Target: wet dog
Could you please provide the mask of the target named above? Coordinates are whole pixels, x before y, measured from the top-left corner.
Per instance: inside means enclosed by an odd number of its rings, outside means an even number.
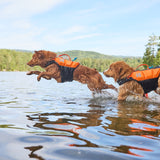
[[[129,65],[122,61],[117,61],[119,62],[115,62],[110,65],[109,69],[103,72],[106,77],[113,77],[116,82],[120,84],[119,91],[118,100],[122,101],[127,99],[127,97],[131,96],[135,99],[142,100],[145,94],[153,90],[158,94],[160,94],[160,69],[159,67],[151,69],[140,71],[136,71],[131,67]]]
[[[95,69],[92,69],[82,65],[75,63],[75,68],[72,67],[71,69],[68,67],[62,66],[56,62],[57,56],[57,54],[53,52],[49,51],[42,50],[38,51],[35,51],[35,52],[32,57],[32,59],[26,64],[32,67],[35,66],[39,66],[45,69],[45,71],[44,72],[36,71],[31,71],[27,73],[27,75],[31,75],[34,74],[38,75],[37,80],[40,81],[42,77],[43,78],[50,80],[51,78],[55,79],[58,83],[61,83],[66,81],[70,81],[74,80],[79,82],[83,84],[87,84],[88,87],[93,93],[98,92],[96,93],[101,93],[101,90],[104,89],[112,89],[116,90],[116,88],[112,85],[110,85],[106,84],[99,72]],[[73,61],[71,61],[68,63],[73,63]]]

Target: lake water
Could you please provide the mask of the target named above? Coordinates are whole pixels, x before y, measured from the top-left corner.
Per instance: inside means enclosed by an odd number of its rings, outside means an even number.
[[[160,105],[159,101],[160,97],[151,93],[149,96],[157,99],[156,103],[129,102],[117,103],[117,94],[111,90],[105,91],[104,95],[97,95],[94,99],[87,86],[75,81],[61,84],[57,84],[55,80],[42,80],[38,83],[35,75],[31,76],[27,76],[25,72],[0,72],[0,160],[26,160],[30,159],[45,160],[135,160],[157,160],[160,156]],[[112,79],[103,78],[108,82],[116,85]]]

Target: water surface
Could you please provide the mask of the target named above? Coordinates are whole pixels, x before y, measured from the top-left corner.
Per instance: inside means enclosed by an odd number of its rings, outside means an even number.
[[[61,84],[57,84],[55,80],[42,80],[38,83],[35,76],[26,76],[26,72],[0,72],[0,149],[0,159],[5,160],[26,160],[30,159],[47,160],[105,160],[110,159],[119,160],[123,159],[130,160],[138,159],[139,160],[157,160],[160,156],[160,103],[125,102],[121,103],[117,102],[117,95],[114,91],[110,90],[93,98],[91,93],[86,86],[74,81]],[[150,97],[155,98],[159,101],[160,97],[151,92]],[[108,82],[116,85],[112,79],[103,78]]]

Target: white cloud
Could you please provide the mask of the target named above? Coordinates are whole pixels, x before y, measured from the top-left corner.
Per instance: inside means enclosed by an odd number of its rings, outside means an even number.
[[[77,13],[81,15],[84,15],[93,13],[97,11],[99,9],[97,8],[89,8],[91,9],[86,9],[78,11]]]
[[[74,41],[80,40],[84,39],[82,40],[88,40],[86,39],[92,38],[97,36],[101,36],[101,34],[99,33],[95,33],[97,32],[88,29],[88,26],[82,25],[75,25],[73,26],[72,26],[68,28],[63,30],[58,30],[60,29],[55,30],[55,29],[51,31],[50,32],[49,34],[45,34],[43,38],[43,39],[45,42],[46,43],[59,46],[61,45],[70,44]]]
[[[21,34],[20,33],[16,34],[18,33],[13,33],[12,36],[3,36],[0,40],[0,48],[15,49],[22,49],[35,50],[36,48],[40,48],[44,45],[39,41],[35,40],[34,36],[38,33],[32,32],[27,32],[24,34],[25,33]]]
[[[76,26],[73,26],[69,28],[63,32],[61,33],[65,35],[70,35],[76,33],[83,32],[87,29],[86,28],[85,26],[78,25],[74,25]]]
[[[107,16],[111,18],[112,16],[112,18],[119,17],[125,15],[127,15],[137,13],[141,13],[141,12],[150,8],[154,6],[155,5],[159,5],[160,1],[158,0],[139,0],[135,1],[132,1],[128,3],[126,3],[123,5],[120,4],[123,2],[119,1],[116,3],[112,3],[114,4],[107,6],[108,5],[104,5],[103,10],[105,9],[107,11],[105,12],[106,16]]]
[[[143,56],[143,54],[145,50],[145,42],[146,38],[145,35],[141,36],[135,36],[131,35],[133,36],[125,36],[113,37],[109,37],[104,40],[104,39],[98,44],[94,46],[89,48],[89,50],[93,50],[102,53],[112,55],[118,55],[135,56]]]
[[[24,29],[24,30],[32,28],[32,25],[29,20],[14,20],[16,21],[12,22],[12,27],[16,29]]]
[[[66,36],[65,34],[54,34],[54,36],[51,35],[53,34],[46,35],[44,36],[44,40],[47,44],[48,43],[55,45],[59,46],[57,45],[62,45],[75,41],[84,39],[85,40],[89,38],[92,38],[97,36],[101,36],[101,34],[97,33],[91,33],[89,34],[85,34],[81,35],[81,34],[75,36],[71,35],[67,36],[69,35]]]
[[[1,0],[0,5],[1,5],[0,10],[0,18],[13,18],[22,17],[26,17],[49,10],[55,6],[67,0],[5,0],[3,3]]]
[[[102,34],[96,33],[90,33],[92,34],[87,34],[73,37],[73,38],[70,39],[73,40],[78,40],[82,39],[91,38],[96,36],[100,36]]]
[[[45,43],[51,44],[54,45],[62,45],[69,42],[69,39],[63,37],[59,35],[54,35],[54,36],[50,34],[46,35],[45,35],[43,39]]]
[[[33,15],[41,13],[47,11],[58,5],[68,0],[6,0],[4,1],[0,0],[0,18],[1,22],[0,29],[0,48],[8,48],[29,49],[33,49],[40,48],[44,46],[42,41],[39,37],[43,34],[44,28],[40,26],[35,26],[31,20],[31,18]]]

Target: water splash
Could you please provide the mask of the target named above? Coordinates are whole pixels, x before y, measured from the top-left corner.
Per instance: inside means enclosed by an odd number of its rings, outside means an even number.
[[[93,96],[93,98],[100,98],[111,99],[116,100],[118,96],[118,93],[115,91],[111,89],[106,89],[108,90],[104,90],[100,93],[95,93]]]
[[[145,102],[156,103],[160,104],[160,95],[157,94],[153,91],[148,94],[149,98],[145,100],[147,101]]]

